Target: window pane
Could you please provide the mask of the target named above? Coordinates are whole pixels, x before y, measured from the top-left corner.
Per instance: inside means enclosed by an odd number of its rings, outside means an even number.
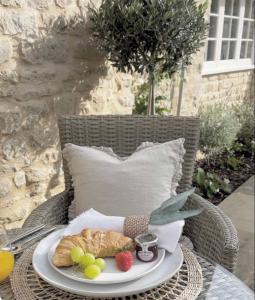
[[[207,52],[207,61],[211,61],[215,60],[215,53],[216,45],[216,41],[208,41]]]
[[[231,19],[229,18],[224,18],[223,34],[223,38],[228,38],[230,37],[230,33]]]
[[[245,0],[245,16],[246,18],[250,18],[251,16],[251,0]]]
[[[231,38],[236,38],[237,36],[238,24],[238,20],[236,19],[232,19],[231,34]]]
[[[219,9],[219,0],[212,0],[211,5],[211,13],[218,13]]]
[[[254,24],[255,26],[254,22],[250,22],[249,38],[249,39],[253,39],[254,37]]]
[[[249,25],[249,21],[244,21],[243,25],[243,29],[242,38],[246,39],[247,37],[248,39],[248,33]]]
[[[209,37],[216,37],[217,33],[217,24],[218,18],[213,16],[211,16],[210,19],[210,26],[209,33]]]
[[[235,41],[231,41],[230,44],[229,53],[229,57],[227,58],[231,59],[234,59],[235,57],[236,46],[236,42]]]
[[[246,58],[252,58],[252,49],[253,43],[251,40],[249,43],[248,41],[247,49],[247,53]]]
[[[231,15],[232,13],[232,0],[226,0],[225,3],[225,15]]]
[[[233,15],[235,16],[239,16],[240,12],[240,0],[234,0],[233,11]]]
[[[241,46],[240,58],[245,58],[246,54],[246,48],[247,42],[243,42],[242,41]]]
[[[228,57],[228,53],[229,41],[223,41],[222,43],[221,56],[221,60],[226,60]]]

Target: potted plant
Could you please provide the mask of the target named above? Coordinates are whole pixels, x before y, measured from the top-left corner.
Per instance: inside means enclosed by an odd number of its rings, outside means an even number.
[[[181,64],[184,67],[191,64],[191,57],[202,45],[205,37],[207,26],[204,17],[206,6],[205,4],[197,5],[196,0],[103,0],[98,9],[94,6],[90,6],[90,18],[92,22],[91,28],[94,36],[100,49],[105,52],[107,58],[118,71],[131,73],[135,72],[148,75],[149,92],[148,107],[148,114],[155,114],[155,100],[154,96],[155,76],[170,76],[178,70]]]

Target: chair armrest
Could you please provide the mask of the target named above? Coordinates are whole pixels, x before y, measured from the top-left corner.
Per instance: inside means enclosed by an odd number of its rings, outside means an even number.
[[[229,218],[219,208],[208,201],[197,195],[193,194],[188,200],[185,205],[185,209],[199,208],[203,208],[204,210],[200,215],[186,220],[186,223],[184,229],[184,234],[188,236],[192,240],[195,250],[200,254],[220,264],[230,271],[234,273],[237,261],[239,249],[239,242],[236,229]]]
[[[35,209],[32,212],[24,222],[23,227],[33,227],[37,225],[44,224],[66,224],[68,220],[68,208],[72,200],[73,196],[73,191],[65,191],[58,194],[48,200],[40,205]]]

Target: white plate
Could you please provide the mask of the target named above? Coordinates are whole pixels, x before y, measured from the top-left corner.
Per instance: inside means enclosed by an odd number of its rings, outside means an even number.
[[[83,273],[79,271],[77,271],[77,267],[58,268],[53,264],[52,259],[56,248],[59,242],[59,240],[53,244],[48,253],[48,259],[51,266],[53,268],[58,272],[64,276],[73,280],[94,284],[112,284],[126,282],[137,279],[146,275],[153,271],[163,262],[165,255],[165,250],[160,248],[158,258],[154,261],[145,263],[140,261],[134,257],[134,262],[132,267],[129,271],[125,272],[121,271],[117,268],[116,263],[114,258],[105,258],[107,266],[105,270],[94,280],[85,279]]]
[[[56,287],[69,292],[85,296],[102,298],[124,296],[141,293],[151,289],[170,279],[180,268],[183,262],[183,255],[180,247],[178,246],[172,255],[166,253],[164,261],[159,267],[149,274],[136,280],[124,283],[113,284],[97,285],[75,281],[63,276],[54,270],[50,265],[48,259],[48,251],[54,242],[61,237],[62,230],[54,232],[42,240],[35,249],[32,262],[35,270],[39,276],[50,284]]]

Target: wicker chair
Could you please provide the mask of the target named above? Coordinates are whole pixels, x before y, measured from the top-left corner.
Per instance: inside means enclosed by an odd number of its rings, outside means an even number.
[[[131,154],[136,148],[140,144],[145,141],[160,142],[164,142],[178,138],[185,137],[185,146],[186,152],[183,165],[183,175],[179,187],[179,192],[186,190],[191,186],[194,167],[195,156],[199,137],[199,119],[192,117],[168,117],[146,116],[64,116],[59,119],[59,129],[61,144],[61,148],[66,143],[73,143],[78,145],[101,146],[112,147],[115,152],[121,156],[126,156]],[[186,207],[191,208],[200,207],[204,208],[203,213],[186,221],[184,232],[192,241],[195,249],[198,253],[222,265],[231,271],[234,271],[237,258],[239,245],[236,230],[228,217],[217,207],[197,195],[192,195],[187,202]],[[50,199],[35,209],[27,219],[23,226],[34,226],[41,223],[59,224],[63,224],[67,223],[68,208],[73,198],[73,193],[71,189],[71,178],[65,161],[63,162],[65,179],[66,190]]]

